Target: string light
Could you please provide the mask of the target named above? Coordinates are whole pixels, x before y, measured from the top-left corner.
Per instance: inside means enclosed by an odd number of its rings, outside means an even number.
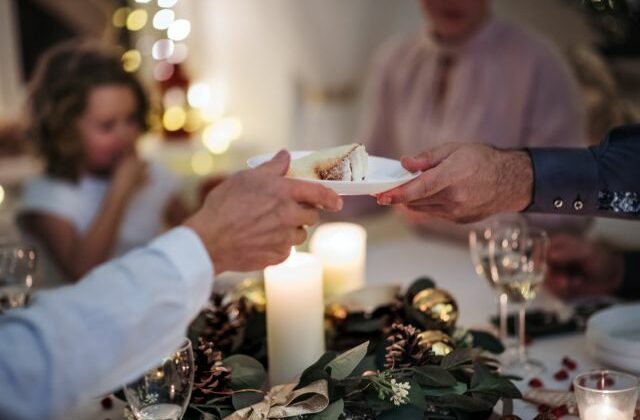
[[[131,11],[131,9],[127,7],[121,7],[117,9],[116,9],[112,17],[112,25],[118,28],[124,28],[126,24],[128,15]]]
[[[140,52],[137,50],[133,49],[125,52],[122,56],[122,62],[124,70],[128,72],[134,72],[138,70],[141,64],[142,58]]]
[[[126,26],[129,31],[138,31],[142,29],[146,24],[148,19],[148,15],[145,9],[136,9],[130,13],[127,17],[126,22]]]
[[[188,102],[190,106],[197,108],[205,107],[209,103],[211,94],[209,87],[205,83],[199,82],[201,83],[195,83],[190,86],[188,90],[187,97]]]
[[[164,8],[170,8],[174,6],[177,2],[177,0],[158,0],[157,2],[159,7]]]
[[[135,0],[136,3],[145,4],[150,3],[151,0]]]
[[[185,95],[184,90],[178,87],[173,87],[169,89],[164,93],[163,104],[165,108],[176,107],[180,107],[184,105],[185,99]]]
[[[5,196],[5,192],[4,188],[0,185],[0,205],[4,202]]]
[[[155,14],[153,20],[153,24],[152,22],[154,28],[160,30],[164,30],[168,29],[175,19],[175,14],[173,10],[167,9],[161,9]]]
[[[160,62],[155,65],[153,71],[153,75],[154,79],[161,82],[170,79],[173,74],[175,70],[173,65],[164,62]]]
[[[175,45],[173,41],[168,39],[160,39],[153,44],[152,49],[152,57],[156,60],[163,60],[168,58],[174,53],[175,49]]]
[[[172,22],[167,31],[167,35],[169,39],[176,41],[181,41],[187,38],[190,33],[191,29],[191,24],[188,20],[184,19],[179,19]]]
[[[186,121],[186,113],[183,108],[177,106],[173,106],[166,109],[163,116],[163,124],[164,128],[168,131],[177,131],[181,129],[184,125]]]
[[[214,154],[223,154],[229,149],[231,142],[239,138],[242,133],[242,125],[238,118],[231,117],[227,117],[220,120],[213,125],[207,127],[203,132],[202,137],[203,143],[210,152]]]
[[[211,172],[214,166],[214,162],[213,158],[210,153],[202,150],[194,152],[191,158],[191,165],[192,169],[196,174],[201,176],[206,175]]]
[[[167,59],[168,63],[177,64],[181,63],[185,61],[188,55],[188,48],[186,44],[182,43],[174,43],[174,52]]]

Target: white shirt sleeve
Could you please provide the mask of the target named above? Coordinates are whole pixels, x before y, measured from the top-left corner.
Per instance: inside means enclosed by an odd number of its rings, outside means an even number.
[[[11,311],[0,318],[0,418],[25,419],[62,418],[79,403],[111,391],[136,378],[157,364],[182,343],[189,323],[207,302],[213,286],[213,267],[206,250],[197,235],[188,228],[180,227],[170,231],[144,247],[96,268],[76,285],[36,294],[30,307]]]

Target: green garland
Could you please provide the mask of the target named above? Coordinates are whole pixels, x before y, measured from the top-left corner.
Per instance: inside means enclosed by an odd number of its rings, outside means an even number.
[[[319,420],[350,418],[357,419],[384,418],[423,419],[469,419],[488,418],[499,399],[519,399],[521,394],[510,378],[500,375],[496,369],[496,362],[487,353],[501,353],[504,349],[500,342],[486,332],[457,330],[454,325],[438,328],[453,337],[455,349],[442,357],[432,353],[427,357],[417,358],[415,362],[385,369],[384,363],[390,349],[388,338],[390,323],[402,331],[423,331],[433,327],[433,322],[411,306],[410,299],[421,290],[436,287],[430,279],[419,279],[392,304],[377,309],[367,316],[348,319],[350,327],[327,320],[329,348],[340,348],[339,342],[352,339],[354,330],[368,340],[340,354],[332,349],[302,373],[294,389],[301,389],[320,381],[326,381],[328,393],[328,406],[319,413],[290,417]],[[262,401],[266,394],[265,389],[267,362],[264,312],[254,309],[239,297],[235,300],[245,312],[239,314],[236,306],[231,309],[234,314],[243,318],[238,329],[235,343],[226,349],[225,358],[219,357],[214,366],[196,366],[196,374],[203,369],[217,374],[215,386],[205,391],[210,398],[195,405],[193,400],[184,416],[184,420],[217,420]],[[208,360],[212,360],[210,349],[215,329],[211,325],[207,332],[206,319],[212,320],[211,314],[203,313],[192,325],[190,337],[203,348],[209,348]],[[196,360],[203,360],[196,344]],[[394,347],[404,349],[402,341]],[[248,349],[256,358],[244,354]],[[412,328],[403,329],[403,324]]]

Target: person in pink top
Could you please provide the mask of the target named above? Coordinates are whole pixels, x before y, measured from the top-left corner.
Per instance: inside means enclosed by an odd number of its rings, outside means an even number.
[[[370,154],[398,159],[402,156],[413,155],[446,142],[482,143],[502,148],[521,148],[529,146],[574,146],[584,144],[583,107],[578,86],[565,62],[547,41],[520,28],[492,17],[489,0],[420,0],[427,24],[423,30],[407,38],[386,43],[378,55],[370,83],[364,122],[357,139],[366,145]]]

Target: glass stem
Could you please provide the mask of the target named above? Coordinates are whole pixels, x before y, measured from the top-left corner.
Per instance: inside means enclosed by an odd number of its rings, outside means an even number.
[[[508,309],[508,297],[506,293],[501,293],[498,297],[498,305],[499,327],[499,337],[502,342],[506,345],[506,341],[508,337],[508,327],[507,323]]]
[[[526,360],[526,333],[525,328],[526,312],[526,308],[524,304],[519,307],[518,322],[518,356],[521,362]]]

